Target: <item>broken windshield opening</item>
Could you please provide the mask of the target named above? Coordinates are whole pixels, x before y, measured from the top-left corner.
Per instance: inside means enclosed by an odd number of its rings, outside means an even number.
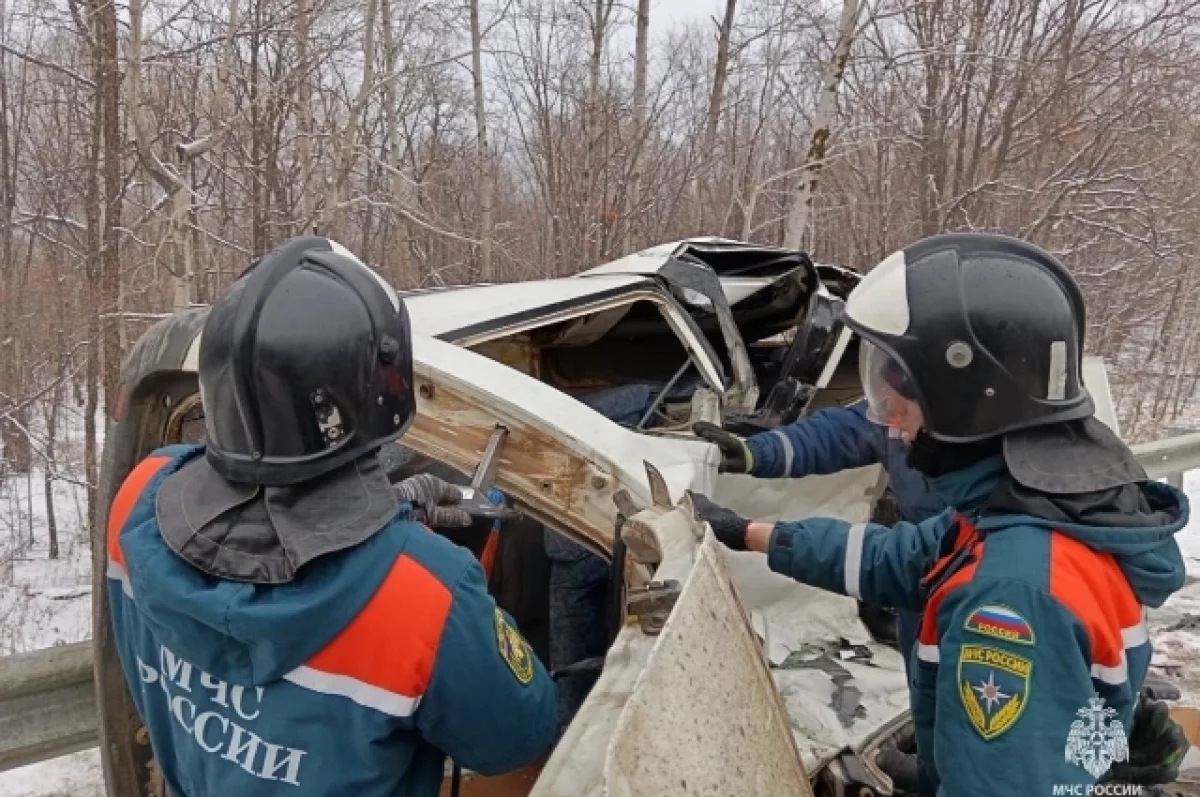
[[[685,431],[697,420],[712,420],[719,415],[719,402],[671,325],[667,323],[657,302],[640,300],[497,338],[469,347],[474,351],[533,377],[561,391],[622,426],[638,430]]]

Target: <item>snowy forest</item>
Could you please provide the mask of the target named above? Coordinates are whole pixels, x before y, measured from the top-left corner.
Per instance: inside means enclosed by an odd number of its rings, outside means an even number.
[[[1107,359],[1125,436],[1145,440],[1196,424],[1200,350],[1200,0],[719,0],[713,16],[661,22],[648,0],[0,0],[0,480],[22,499],[6,515],[12,540],[36,513],[50,530],[49,556],[57,556],[56,495],[69,488],[72,533],[78,537],[92,506],[105,407],[113,404],[121,355],[159,314],[212,300],[252,258],[286,237],[311,230],[341,240],[401,288],[567,275],[647,246],[696,234],[802,247],[818,260],[864,269],[922,235],[957,229],[995,230],[1028,237],[1060,255],[1078,276],[1088,298],[1088,350]]]

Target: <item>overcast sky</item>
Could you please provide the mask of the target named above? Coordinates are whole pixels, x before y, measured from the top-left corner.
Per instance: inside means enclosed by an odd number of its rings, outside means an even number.
[[[720,0],[651,0],[651,28],[655,27],[656,22],[665,26],[676,20],[687,20],[696,19],[723,13],[724,3]]]

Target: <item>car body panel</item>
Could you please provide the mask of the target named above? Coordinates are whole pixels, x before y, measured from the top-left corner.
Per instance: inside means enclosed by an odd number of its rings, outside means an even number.
[[[654,461],[674,494],[690,489],[713,491],[720,454],[714,446],[692,438],[647,436],[619,426],[573,398],[523,373],[443,341],[418,336],[414,340],[414,358],[419,415],[404,439],[406,445],[466,472],[474,470],[497,422],[510,430],[501,456],[495,484],[534,515],[607,557],[611,554],[617,515],[613,495],[622,488],[646,503],[650,498],[650,487],[642,464],[646,457]]]
[[[542,773],[532,793],[533,797],[560,797],[603,794],[636,797],[724,794],[749,795],[812,794],[789,729],[789,722],[768,671],[761,644],[737,596],[727,564],[728,551],[690,515],[690,503],[684,508],[652,507],[636,515],[626,526],[651,535],[661,555],[655,581],[681,584],[680,594],[660,634],[646,635],[636,621],[625,624],[609,652],[602,675]]]
[[[848,749],[859,750],[884,728],[902,718],[908,707],[907,685],[900,653],[874,642],[859,619],[856,600],[810,587],[770,571],[761,553],[722,551],[722,570],[735,588],[729,591],[706,588],[705,611],[690,613],[686,624],[679,624],[673,645],[701,652],[730,638],[729,617],[748,616],[756,637],[759,665],[726,651],[728,669],[745,677],[745,701],[755,703],[756,682],[748,675],[767,663],[802,765],[812,775]],[[655,793],[627,790],[634,772],[643,784],[658,784],[653,772],[610,766],[617,751],[643,748],[689,750],[697,745],[697,727],[704,727],[704,741],[748,738],[767,748],[781,744],[768,720],[773,709],[757,702],[755,723],[735,711],[702,706],[698,697],[689,721],[664,724],[635,719],[644,710],[636,696],[643,684],[674,684],[682,690],[707,690],[721,679],[714,675],[702,685],[690,676],[674,679],[679,668],[672,656],[654,657],[657,644],[634,623],[625,624],[606,658],[602,675],[547,764],[533,794],[539,796]],[[730,474],[717,475],[713,496],[717,501],[744,514],[771,520],[831,515],[854,523],[867,519],[879,479],[878,465],[839,473],[796,480],[765,480]],[[686,585],[693,576],[702,528],[684,508],[649,508],[627,521],[623,536],[655,540],[663,560],[652,577],[659,583],[673,578]],[[746,791],[716,789],[719,794],[790,793],[758,792],[748,786]],[[674,611],[686,601],[682,593]]]
[[[428,336],[457,341],[481,329],[491,329],[522,319],[546,315],[548,308],[567,307],[619,295],[639,286],[653,285],[655,281],[636,275],[612,275],[587,280],[570,278],[465,287],[449,290],[422,292],[402,295],[413,328]]]
[[[777,795],[812,795],[809,782],[789,730],[789,721],[764,659],[762,647],[738,598],[726,562],[727,551],[708,531],[691,558],[680,594],[617,725],[605,762],[605,781],[609,793],[641,797],[724,794],[769,797]],[[691,535],[696,527],[680,531]]]
[[[697,237],[656,245],[581,272],[579,276],[590,277],[599,275],[632,274],[648,275],[661,273],[662,268],[673,259],[690,253],[707,263],[721,278],[736,277],[743,279],[760,279],[769,281],[795,269],[794,261],[803,256],[797,251],[717,237]]]

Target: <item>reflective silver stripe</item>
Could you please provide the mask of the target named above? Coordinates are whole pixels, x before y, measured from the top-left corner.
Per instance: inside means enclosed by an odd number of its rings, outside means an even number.
[[[1127,649],[1140,646],[1149,642],[1148,630],[1144,622],[1135,626],[1122,629],[1121,632],[1123,647]]]
[[[126,572],[120,565],[110,559],[107,564],[106,572],[107,578],[119,581],[123,592],[129,597],[133,597],[130,583]]]
[[[853,524],[848,530],[846,542],[846,551],[844,563],[844,588],[847,595],[856,598],[861,598],[860,587],[860,575],[866,524]]]
[[[792,466],[794,458],[794,450],[790,440],[785,433],[777,429],[773,433],[781,439],[784,453],[784,471],[783,476],[790,476],[792,471]]]
[[[402,695],[364,682],[350,676],[325,672],[303,665],[282,676],[284,680],[318,693],[345,697],[362,706],[374,709],[396,717],[407,717],[412,715],[420,704],[421,698]]]
[[[920,660],[932,663],[936,663],[940,662],[940,654],[938,646],[919,643],[917,647],[917,655]]]
[[[1097,664],[1093,664],[1091,668],[1091,676],[1095,679],[1110,685],[1118,685],[1123,684],[1128,680],[1127,663],[1123,651],[1118,665],[1113,667],[1109,667]]]

